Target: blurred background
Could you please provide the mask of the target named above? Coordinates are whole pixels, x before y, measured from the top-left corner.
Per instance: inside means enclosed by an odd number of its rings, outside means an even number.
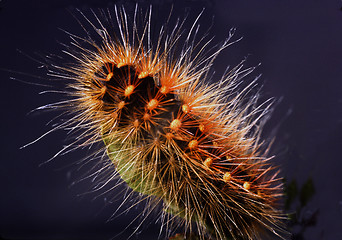
[[[342,239],[342,69],[342,2],[338,0],[322,1],[315,0],[289,1],[253,0],[238,1],[200,0],[170,1],[119,1],[73,0],[47,1],[1,0],[0,5],[0,42],[1,116],[0,209],[0,239],[126,239],[133,233],[139,222],[134,220],[142,210],[143,204],[133,208],[127,213],[111,218],[121,202],[124,193],[115,190],[101,196],[101,192],[90,193],[91,179],[78,181],[91,172],[90,165],[82,167],[76,162],[87,156],[87,151],[77,151],[61,156],[46,164],[41,165],[55,155],[65,144],[66,131],[57,131],[25,149],[19,149],[51,129],[47,124],[58,113],[41,111],[30,113],[34,108],[60,100],[59,94],[38,94],[46,89],[58,89],[61,84],[49,81],[42,62],[49,60],[51,55],[63,64],[64,58],[62,43],[69,44],[71,39],[61,29],[84,36],[81,27],[74,17],[77,8],[91,16],[90,8],[108,8],[125,3],[127,12],[132,12],[136,2],[145,10],[152,3],[154,17],[163,21],[173,5],[173,16],[183,18],[187,12],[190,24],[205,7],[203,15],[199,21],[203,29],[211,27],[210,36],[215,36],[213,43],[221,44],[227,36],[230,28],[237,28],[234,39],[244,38],[223,52],[214,64],[217,80],[228,65],[233,66],[248,56],[247,66],[261,65],[252,73],[251,78],[262,74],[260,81],[264,98],[274,97],[277,101],[273,115],[265,129],[265,136],[277,136],[271,152],[277,156],[273,162],[281,167],[281,174],[285,179],[287,198],[285,206],[292,219],[288,223],[293,239],[316,239],[335,240]],[[158,239],[160,223],[155,213],[130,239]],[[187,24],[184,30],[190,30]],[[114,181],[108,188],[115,185]]]

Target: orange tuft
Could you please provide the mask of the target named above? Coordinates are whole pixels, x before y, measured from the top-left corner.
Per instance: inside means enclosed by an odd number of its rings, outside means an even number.
[[[111,72],[107,74],[106,81],[110,81],[113,76],[113,73]]]
[[[155,99],[153,99],[149,101],[147,105],[147,109],[150,110],[150,111],[155,109],[155,107],[156,109],[159,103],[159,101]]]
[[[170,128],[174,131],[178,131],[182,124],[180,120],[178,119],[174,119],[170,124]]]
[[[146,113],[143,115],[143,120],[145,121],[150,120],[151,116],[150,114]]]
[[[124,62],[120,62],[117,64],[117,68],[121,68],[123,66],[128,65]]]
[[[192,150],[196,149],[198,146],[198,141],[196,140],[191,140],[188,145],[188,147]]]
[[[165,136],[169,141],[171,139],[175,136],[171,133],[166,133]]]
[[[190,106],[187,104],[183,104],[182,107],[182,111],[185,113],[189,113],[190,111]]]
[[[249,190],[251,188],[251,184],[248,182],[244,182],[243,187],[245,190]]]
[[[130,85],[125,88],[125,92],[124,93],[125,97],[129,97],[133,92],[135,87],[132,85]]]
[[[142,72],[138,75],[139,80],[140,79],[144,78],[148,76],[149,76],[149,72],[145,71],[144,71]]]
[[[139,120],[137,119],[135,119],[133,123],[133,126],[136,128],[140,127],[139,126]]]
[[[160,89],[160,93],[164,94],[165,95],[170,92],[170,91],[169,87],[165,86],[162,86]]]
[[[231,179],[231,173],[227,172],[226,172],[223,177],[223,179],[225,182],[229,182]]]
[[[119,101],[118,108],[119,109],[123,109],[125,105],[125,101],[121,101],[120,103]]]
[[[209,157],[204,161],[203,165],[204,164],[208,169],[213,163],[213,159]]]

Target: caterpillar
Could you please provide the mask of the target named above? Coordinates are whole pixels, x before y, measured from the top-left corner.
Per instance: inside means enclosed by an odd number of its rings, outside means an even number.
[[[244,61],[225,72],[218,82],[209,84],[213,64],[218,55],[233,43],[234,28],[230,32],[226,40],[220,45],[211,46],[211,41],[206,34],[199,34],[200,13],[186,33],[184,27],[185,20],[178,20],[173,28],[169,29],[169,20],[157,32],[157,39],[153,39],[152,24],[152,8],[142,14],[136,5],[133,17],[128,15],[123,7],[116,7],[112,10],[93,12],[95,22],[80,13],[93,30],[97,33],[98,41],[88,35],[83,37],[68,33],[72,41],[72,47],[68,47],[64,52],[74,59],[73,65],[55,66],[50,75],[67,81],[67,100],[43,107],[62,109],[69,118],[52,130],[67,129],[77,134],[73,143],[64,148],[61,152],[98,143],[103,145],[102,150],[115,168],[110,177],[119,176],[132,190],[149,198],[150,209],[159,204],[163,205],[161,216],[164,220],[163,226],[169,227],[173,224],[184,226],[184,237],[196,235],[198,239],[260,239],[264,237],[282,237],[285,231],[282,223],[284,218],[278,204],[282,194],[282,186],[277,167],[272,166],[268,153],[269,145],[261,139],[262,126],[269,114],[272,104],[271,99],[259,104],[259,92],[255,93],[255,79],[241,89],[243,81],[255,68],[244,68]]]

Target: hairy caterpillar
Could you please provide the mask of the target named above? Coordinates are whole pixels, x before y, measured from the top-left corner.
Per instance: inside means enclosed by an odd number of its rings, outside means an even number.
[[[43,107],[65,109],[70,118],[52,130],[65,128],[78,133],[73,143],[65,147],[61,152],[76,148],[103,142],[105,151],[117,169],[110,178],[119,175],[133,191],[141,193],[149,197],[152,208],[159,203],[163,203],[164,226],[175,224],[184,225],[187,233],[196,233],[199,239],[259,239],[265,235],[282,236],[282,214],[277,208],[277,200],[281,195],[281,184],[276,172],[269,162],[271,158],[267,157],[267,147],[260,139],[262,120],[267,116],[272,101],[257,105],[258,94],[251,94],[255,80],[243,88],[239,88],[243,78],[252,72],[254,68],[243,68],[243,62],[226,72],[218,82],[211,85],[204,81],[209,78],[211,66],[220,52],[232,44],[233,30],[221,46],[211,47],[206,35],[199,36],[198,16],[187,33],[182,32],[184,21],[178,21],[173,29],[168,30],[167,23],[159,29],[157,41],[153,41],[151,30],[151,9],[138,21],[140,15],[137,6],[132,19],[127,15],[124,9],[115,7],[114,11],[100,11],[101,18],[98,14],[93,13],[97,22],[93,22],[81,13],[101,39],[99,43],[90,37],[84,38],[69,33],[74,48],[68,48],[65,52],[74,58],[76,63],[70,66],[55,66],[50,75],[67,80],[68,95],[71,99]]]

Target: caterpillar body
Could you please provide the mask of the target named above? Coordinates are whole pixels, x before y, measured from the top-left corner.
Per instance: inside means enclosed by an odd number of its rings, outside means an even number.
[[[271,100],[258,105],[258,94],[251,94],[255,81],[244,88],[239,88],[243,78],[252,72],[254,68],[243,68],[243,61],[235,67],[228,70],[216,84],[207,84],[212,64],[219,53],[231,44],[232,30],[222,45],[210,48],[206,36],[198,36],[198,17],[185,35],[183,31],[184,21],[178,21],[172,30],[167,32],[167,23],[160,28],[157,41],[153,42],[151,35],[151,9],[146,14],[140,24],[137,20],[139,11],[137,7],[133,19],[129,18],[124,9],[115,7],[114,13],[102,11],[103,21],[94,13],[97,23],[93,23],[81,13],[99,35],[100,43],[90,38],[83,38],[70,34],[75,49],[66,51],[77,63],[71,66],[59,67],[50,74],[68,81],[68,94],[72,99],[49,106],[65,109],[71,117],[56,128],[71,128],[79,134],[72,146],[92,145],[97,142],[103,142],[105,151],[116,169],[112,176],[118,174],[132,190],[148,196],[154,204],[162,203],[164,215],[175,216],[168,219],[164,225],[169,225],[171,219],[185,226],[186,232],[197,234],[199,239],[259,239],[263,236],[281,236],[283,215],[277,207],[282,187],[274,167],[269,162],[271,158],[267,156],[267,145],[260,140],[263,119],[267,117],[271,104]],[[105,23],[110,23],[110,27],[105,27]]]

